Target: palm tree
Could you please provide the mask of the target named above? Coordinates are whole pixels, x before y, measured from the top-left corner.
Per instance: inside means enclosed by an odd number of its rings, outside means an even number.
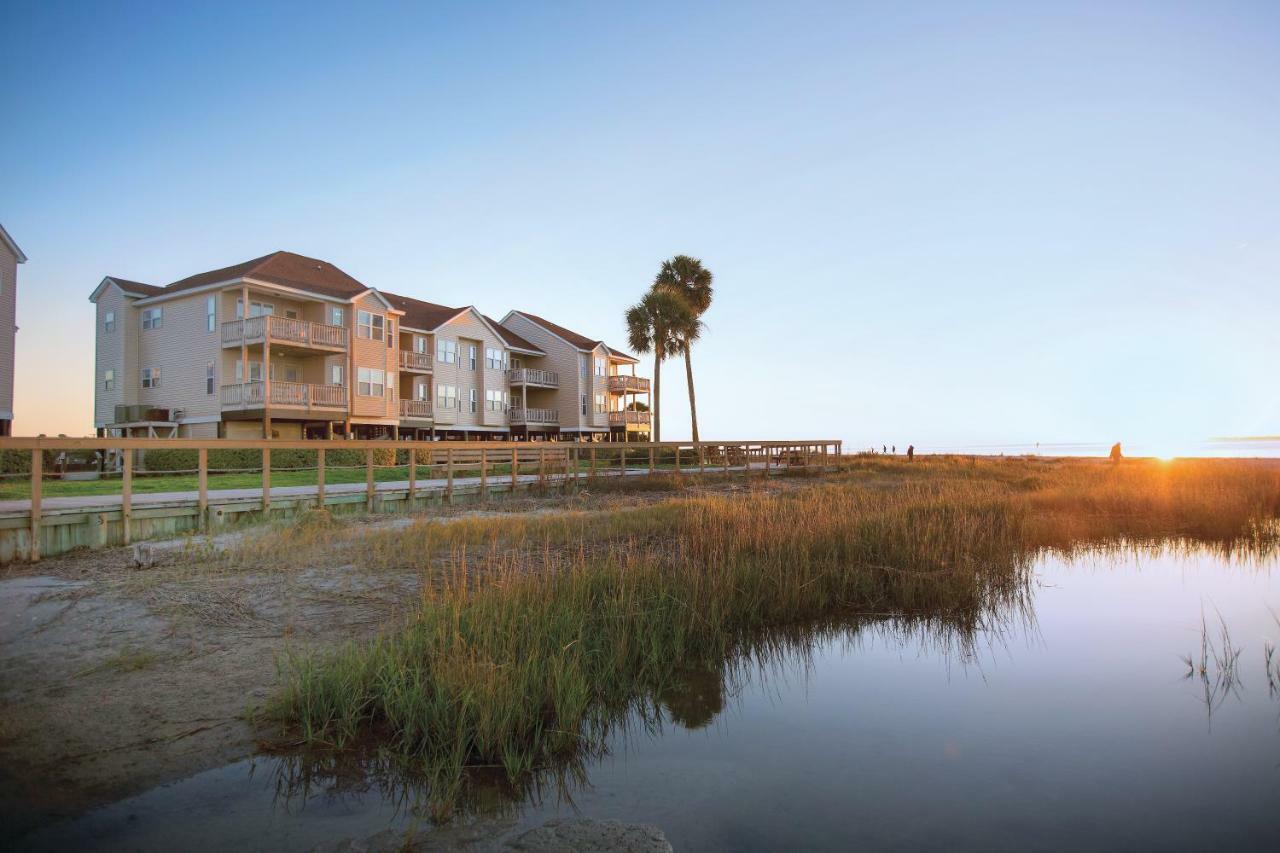
[[[692,345],[700,336],[705,327],[700,318],[710,307],[713,297],[713,275],[699,259],[684,255],[678,255],[663,263],[653,285],[652,290],[670,293],[682,299],[688,307],[690,316],[674,330],[678,343],[678,348],[684,357],[691,418],[692,440],[696,443],[699,439],[696,409],[696,399],[690,355]]]
[[[654,352],[653,413],[653,441],[660,441],[660,372],[662,360],[680,353],[680,343],[675,330],[682,328],[691,321],[691,312],[686,302],[670,292],[651,290],[638,303],[627,310],[625,317],[628,333],[628,342],[633,351],[642,354]]]

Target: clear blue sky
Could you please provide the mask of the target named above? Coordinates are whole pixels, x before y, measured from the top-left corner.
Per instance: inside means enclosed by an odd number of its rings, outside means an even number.
[[[903,445],[1120,440],[1161,446],[1211,435],[1280,434],[1280,3],[848,4],[633,4],[280,5],[2,2],[0,219],[31,259],[20,271],[17,430],[80,433],[91,429],[92,289],[106,273],[159,284],[282,248],[325,258],[372,286],[449,304],[476,303],[491,315],[526,306],[583,332],[623,342],[622,310],[642,293],[664,256],[695,253],[716,272],[718,291],[694,365],[705,437],[811,436]],[[689,434],[681,369],[668,362],[666,438]]]

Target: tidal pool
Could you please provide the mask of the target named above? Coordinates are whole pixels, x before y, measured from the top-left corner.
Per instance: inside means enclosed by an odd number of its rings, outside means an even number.
[[[1036,563],[1026,606],[993,617],[973,636],[946,627],[889,621],[821,634],[765,663],[735,662],[718,671],[688,672],[679,690],[658,698],[659,725],[636,718],[609,737],[608,753],[571,772],[545,776],[515,797],[477,782],[467,801],[472,815],[493,820],[494,837],[557,816],[580,815],[656,824],[678,850],[737,851],[885,849],[1018,850],[1055,849],[1272,850],[1280,843],[1280,698],[1266,671],[1266,644],[1280,645],[1280,589],[1273,559],[1230,558],[1208,549],[1106,552],[1069,561],[1047,556]],[[415,786],[390,777],[310,774],[299,759],[260,757],[189,778],[38,831],[18,842],[19,850],[306,850],[335,840],[430,826]],[[1234,682],[1220,680],[1214,653],[1224,656],[1223,624],[1238,655]],[[1202,619],[1211,643],[1204,678],[1180,659],[1202,657]],[[1280,651],[1270,675],[1280,681]]]

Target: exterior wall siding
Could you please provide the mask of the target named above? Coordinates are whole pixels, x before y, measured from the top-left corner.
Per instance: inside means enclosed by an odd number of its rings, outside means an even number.
[[[11,419],[13,410],[14,368],[15,354],[17,286],[17,257],[0,241],[0,418]]]
[[[556,335],[518,314],[513,314],[504,322],[505,326],[547,353],[545,357],[535,360],[526,358],[525,365],[555,371],[559,376],[559,390],[555,393],[554,406],[559,411],[561,431],[591,430],[607,426],[607,415],[599,416],[599,424],[593,412],[595,388],[594,378],[590,372],[594,367],[588,364],[588,377],[584,383],[581,373],[580,358],[583,353]],[[587,416],[582,415],[581,396],[587,395]]]

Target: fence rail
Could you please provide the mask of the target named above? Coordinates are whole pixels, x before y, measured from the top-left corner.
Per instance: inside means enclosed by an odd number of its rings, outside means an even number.
[[[131,543],[135,452],[151,450],[197,450],[198,489],[195,504],[196,529],[209,529],[209,451],[258,450],[262,457],[260,498],[263,515],[271,511],[271,451],[298,450],[316,451],[315,506],[326,506],[326,455],[328,451],[365,451],[365,509],[374,511],[377,491],[375,477],[376,451],[397,451],[392,458],[394,467],[407,468],[407,500],[410,507],[421,492],[419,467],[438,477],[437,491],[443,483],[443,500],[452,501],[459,466],[478,472],[480,493],[487,494],[495,466],[509,466],[510,487],[514,492],[522,475],[540,483],[556,480],[566,483],[612,473],[620,475],[670,470],[678,474],[714,471],[769,474],[771,469],[829,465],[843,453],[841,440],[658,442],[486,441],[482,442],[324,439],[304,440],[86,437],[80,438],[0,437],[0,452],[30,453],[30,488],[28,542],[25,557],[34,562],[41,557],[44,466],[46,454],[75,451],[102,451],[104,458],[113,452],[120,460],[121,487],[119,509],[122,545]],[[116,508],[113,498],[110,505],[82,510],[94,518]],[[173,502],[190,501],[180,493],[174,493]],[[405,451],[403,464],[398,451]]]

